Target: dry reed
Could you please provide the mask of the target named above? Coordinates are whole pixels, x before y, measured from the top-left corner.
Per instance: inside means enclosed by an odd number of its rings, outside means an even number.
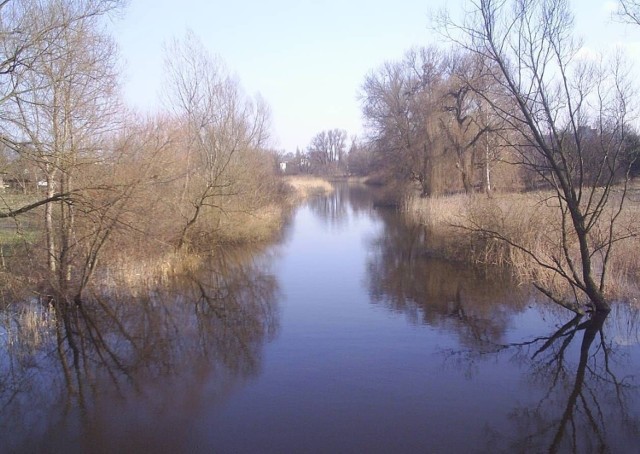
[[[316,194],[327,194],[333,192],[333,187],[331,183],[325,179],[319,177],[307,176],[285,176],[285,182],[294,190],[294,198],[299,199],[304,199]]]
[[[149,250],[126,254],[118,254],[113,257],[113,261],[96,284],[107,289],[125,289],[135,295],[139,292],[145,292],[150,288],[168,285],[174,277],[192,273],[199,269],[207,256],[215,252],[217,245],[261,245],[271,239],[281,230],[285,207],[278,205],[272,204],[250,212],[237,212],[221,216],[214,232],[215,243],[211,243],[206,247],[178,251],[174,249],[160,248],[155,252]],[[207,237],[208,241],[212,239]]]
[[[270,204],[251,212],[242,212],[232,213],[228,216],[221,216],[216,232],[219,243],[243,244],[250,243],[264,242],[273,237],[280,229],[282,225],[284,213],[284,209],[282,205]]]
[[[450,259],[478,264],[508,267],[521,283],[534,282],[566,297],[572,295],[568,283],[557,274],[542,266],[540,262],[549,264],[562,255],[561,217],[556,200],[548,192],[496,194],[491,198],[481,194],[469,195],[456,195],[427,198],[412,198],[406,204],[406,211],[410,220],[423,225],[429,236],[429,247],[433,253]],[[640,287],[640,256],[636,253],[640,248],[637,223],[640,212],[640,203],[630,198],[616,224],[616,236],[632,236],[615,244],[609,262],[605,283],[608,297],[616,299],[634,300]],[[592,240],[602,237],[607,228],[605,214],[601,223],[593,229]],[[575,236],[568,234],[568,242],[575,262],[579,263]],[[599,254],[594,254],[595,267],[599,272],[600,262]]]
[[[194,252],[183,252],[177,251],[167,253],[154,257],[119,257],[117,264],[108,268],[98,280],[95,285],[102,288],[101,290],[106,294],[123,288],[131,295],[146,294],[150,289],[168,285],[175,276],[183,275],[196,270],[201,266],[203,258]]]

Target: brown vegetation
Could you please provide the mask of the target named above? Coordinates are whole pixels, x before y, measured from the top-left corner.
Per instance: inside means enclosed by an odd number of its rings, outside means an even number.
[[[188,255],[206,255],[222,243],[259,242],[271,237],[282,223],[288,190],[276,174],[269,145],[269,109],[262,99],[245,95],[236,77],[228,73],[220,59],[208,53],[193,34],[167,45],[165,98],[168,111],[145,117],[127,111],[118,93],[117,49],[104,25],[104,17],[125,4],[115,0],[86,0],[54,1],[12,0],[1,2],[0,45],[0,149],[3,175],[12,183],[0,208],[0,218],[13,227],[10,240],[0,244],[2,277],[6,277],[5,291],[11,290],[16,297],[22,287],[60,306],[80,305],[91,288],[118,268],[128,269],[148,260],[165,262],[165,257],[176,268],[179,261],[191,262]],[[23,193],[23,201],[14,201],[11,191]],[[29,235],[21,234],[27,224]]]
[[[315,194],[329,193],[333,191],[333,187],[327,179],[319,177],[309,176],[288,176],[284,181],[294,190],[294,199],[302,199],[307,198]]]
[[[581,43],[573,37],[571,12],[567,0],[542,0],[534,2],[479,0],[469,2],[465,14],[455,19],[445,11],[437,17],[436,28],[454,47],[448,52],[433,46],[408,52],[402,60],[387,63],[367,76],[363,85],[362,108],[367,125],[377,173],[395,189],[397,201],[412,191],[415,184],[423,197],[496,190],[495,181],[501,181],[503,191],[514,192],[524,189],[543,191],[542,212],[503,213],[497,205],[488,206],[482,201],[468,213],[465,226],[470,237],[482,244],[498,241],[505,244],[495,250],[518,250],[540,269],[536,274],[550,274],[554,277],[534,280],[534,284],[545,295],[563,305],[574,306],[556,293],[556,280],[563,280],[571,287],[574,300],[581,301],[586,296],[595,311],[609,312],[607,285],[620,242],[637,234],[627,228],[624,205],[629,181],[639,154],[638,137],[631,125],[632,87],[623,61],[619,56],[608,62],[582,59],[579,54]],[[531,236],[530,223],[547,222]],[[516,226],[510,221],[518,216],[525,224]],[[508,178],[495,177],[497,169]]]
[[[562,243],[561,217],[552,192],[528,192],[524,193],[496,193],[490,198],[480,194],[469,195],[461,194],[427,198],[413,197],[406,203],[406,211],[410,220],[424,227],[431,254],[454,260],[489,266],[495,266],[509,269],[521,283],[535,283],[555,291],[572,310],[578,308],[569,300],[580,301],[566,281],[544,265],[552,262]],[[626,205],[616,226],[616,234],[628,238],[615,244],[606,281],[607,299],[633,299],[640,288],[640,259],[636,252],[640,246],[639,228],[640,194],[634,193]],[[490,232],[500,232],[502,238],[497,238]],[[571,246],[575,245],[576,239],[574,235],[570,240]]]

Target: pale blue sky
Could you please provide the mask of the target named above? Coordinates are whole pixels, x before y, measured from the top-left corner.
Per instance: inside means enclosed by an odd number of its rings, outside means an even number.
[[[250,94],[260,93],[271,106],[274,130],[274,146],[289,151],[306,147],[313,135],[324,129],[343,128],[350,134],[361,134],[361,120],[357,94],[367,72],[381,65],[386,60],[399,59],[409,47],[435,43],[440,39],[428,30],[430,12],[444,5],[455,8],[462,4],[462,0],[391,0],[288,0],[256,1],[158,0],[131,0],[122,19],[117,21],[115,31],[124,62],[125,95],[129,104],[144,110],[159,109],[159,95],[162,80],[163,44],[191,29],[211,52],[219,55],[233,73],[237,74],[246,92]],[[585,38],[585,45],[593,49],[608,50],[616,43],[624,42],[633,60],[640,61],[640,28],[610,23],[611,0],[573,0],[577,29]]]

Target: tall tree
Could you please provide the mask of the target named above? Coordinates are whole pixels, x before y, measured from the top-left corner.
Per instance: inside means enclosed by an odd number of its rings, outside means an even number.
[[[75,218],[76,206],[71,196],[88,182],[77,179],[82,167],[99,161],[105,152],[104,140],[113,128],[118,99],[115,65],[116,47],[101,25],[102,17],[117,6],[119,2],[103,0],[49,1],[16,1],[4,2],[9,8],[12,29],[8,32],[5,49],[10,49],[3,58],[14,61],[7,75],[2,127],[3,141],[22,157],[36,164],[46,179],[46,189],[44,217],[49,271],[55,276],[51,283],[60,295],[66,295],[74,257],[79,251],[75,233]]]
[[[402,61],[385,63],[382,67],[367,76],[362,88],[362,109],[370,139],[379,157],[378,161],[386,171],[390,173],[389,178],[406,182],[417,182],[424,196],[434,193],[437,186],[435,179],[436,160],[443,155],[444,147],[440,127],[441,103],[445,62],[443,54],[435,46],[409,51]]]
[[[332,173],[342,169],[345,163],[347,132],[343,129],[335,129],[322,131],[313,137],[307,150],[313,167],[316,172],[325,172]]]
[[[527,253],[542,267],[565,279],[573,288],[577,298],[581,294],[588,298],[597,311],[609,311],[605,286],[609,262],[614,245],[630,233],[617,231],[616,226],[625,201],[629,167],[622,158],[629,127],[628,109],[631,91],[620,60],[600,66],[578,58],[579,44],[572,35],[573,18],[566,0],[505,1],[501,0],[474,0],[469,2],[469,14],[459,22],[446,15],[441,16],[440,26],[443,33],[484,62],[494,82],[488,90],[479,87],[476,91],[491,108],[515,133],[505,137],[519,156],[519,164],[534,172],[552,189],[560,220],[558,238],[549,257],[539,256],[497,231],[484,231],[489,235],[508,242]],[[539,287],[545,294],[559,302],[574,307],[546,288]],[[613,187],[619,178],[622,182],[621,190],[614,194]],[[597,149],[594,160],[591,147],[595,142]],[[591,168],[586,168],[588,155]]]
[[[459,52],[450,54],[448,72],[442,102],[442,108],[449,115],[443,115],[440,120],[443,133],[447,140],[445,145],[452,150],[455,156],[455,166],[459,173],[464,191],[468,194],[474,191],[474,170],[479,161],[481,141],[488,135],[493,126],[488,121],[490,117],[483,112],[481,99],[476,95],[472,87],[479,84],[481,79],[485,79],[483,64],[473,55],[467,55]]]
[[[192,241],[191,233],[203,218],[208,218],[209,225],[206,230],[214,231],[219,218],[233,211],[251,211],[261,204],[270,191],[261,190],[261,185],[269,185],[270,179],[264,174],[274,171],[263,153],[268,145],[270,112],[265,102],[259,97],[254,100],[247,98],[242,91],[237,80],[230,76],[219,59],[208,53],[194,33],[187,33],[184,39],[174,41],[167,47],[165,62],[167,76],[166,87],[166,98],[178,121],[184,125],[184,130],[181,174],[177,175],[182,183],[181,195],[177,208],[183,218],[183,227],[176,244],[180,250]]]

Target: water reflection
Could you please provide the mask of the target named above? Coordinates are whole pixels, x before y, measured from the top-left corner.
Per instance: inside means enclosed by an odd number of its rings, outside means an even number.
[[[637,365],[640,360],[638,349],[638,310],[623,304],[617,305],[607,320],[602,315],[589,318],[573,317],[569,311],[538,302],[530,291],[511,284],[508,275],[495,271],[476,270],[427,255],[429,240],[420,226],[406,224],[394,211],[378,210],[377,215],[385,224],[380,234],[370,240],[371,250],[367,264],[367,286],[373,303],[405,315],[411,322],[441,329],[457,337],[455,346],[444,351],[445,363],[468,378],[472,387],[476,377],[497,370],[503,370],[505,383],[509,382],[513,365],[517,367],[524,383],[517,387],[521,403],[509,413],[507,428],[487,424],[485,451],[493,452],[626,452],[637,443],[640,433],[640,385],[637,374]],[[559,328],[550,334],[539,333],[529,339],[525,320],[539,318],[555,323]],[[509,394],[497,393],[496,399],[507,399]]]
[[[351,184],[344,182],[334,184],[334,191],[322,197],[314,197],[307,202],[311,210],[318,219],[330,226],[334,228],[343,228],[348,225],[350,212],[355,216],[366,215],[376,216],[376,210],[373,209],[375,197],[375,191],[367,186],[360,184]]]
[[[598,314],[586,319],[578,315],[550,335],[538,337],[532,340],[502,345],[496,349],[495,355],[510,355],[511,360],[518,360],[528,372],[530,385],[542,392],[540,400],[533,405],[516,407],[510,414],[512,427],[505,433],[490,431],[489,446],[511,452],[626,452],[635,445],[640,434],[640,410],[638,406],[640,395],[640,384],[636,376],[638,356],[615,342],[606,333],[614,330],[605,315]],[[637,310],[630,310],[627,314],[618,313],[609,317],[637,317]]]
[[[374,207],[374,197],[366,188],[340,185],[328,199],[317,198],[301,209],[286,230],[276,261],[241,252],[219,255],[193,272],[186,272],[166,283],[135,290],[123,286],[97,289],[82,305],[65,312],[35,304],[39,317],[29,317],[34,311],[6,311],[0,333],[4,349],[0,357],[0,451],[218,452],[633,452],[640,437],[640,395],[637,366],[640,362],[640,313],[627,305],[616,305],[607,319],[572,318],[564,308],[540,304],[526,288],[514,288],[506,275],[469,269],[428,255],[428,239],[421,228],[405,224],[396,211]],[[278,331],[278,339],[264,346]]]
[[[405,313],[412,322],[444,327],[458,333],[464,345],[480,347],[501,341],[512,317],[526,307],[528,292],[511,284],[509,276],[499,272],[488,273],[426,255],[428,239],[422,226],[405,224],[395,211],[380,209],[378,213],[386,226],[379,236],[371,240],[371,252],[367,265],[367,284],[373,302],[387,306],[391,310]]]
[[[83,303],[63,311],[58,307],[35,306],[38,316],[22,309],[4,313],[4,348],[0,361],[0,428],[0,446],[27,451],[51,450],[58,440],[60,448],[66,448],[70,440],[95,438],[95,432],[107,437],[109,429],[95,430],[105,412],[117,413],[121,403],[138,400],[151,401],[150,410],[158,406],[197,405],[201,399],[221,399],[236,384],[259,373],[263,343],[274,336],[278,327],[276,300],[278,289],[275,277],[267,272],[267,263],[253,263],[251,254],[236,251],[217,255],[197,270],[173,278],[171,282],[145,289],[125,289],[97,291]],[[157,420],[152,423],[163,428],[162,422]],[[164,392],[149,392],[165,387]],[[106,419],[112,424],[118,417]]]

